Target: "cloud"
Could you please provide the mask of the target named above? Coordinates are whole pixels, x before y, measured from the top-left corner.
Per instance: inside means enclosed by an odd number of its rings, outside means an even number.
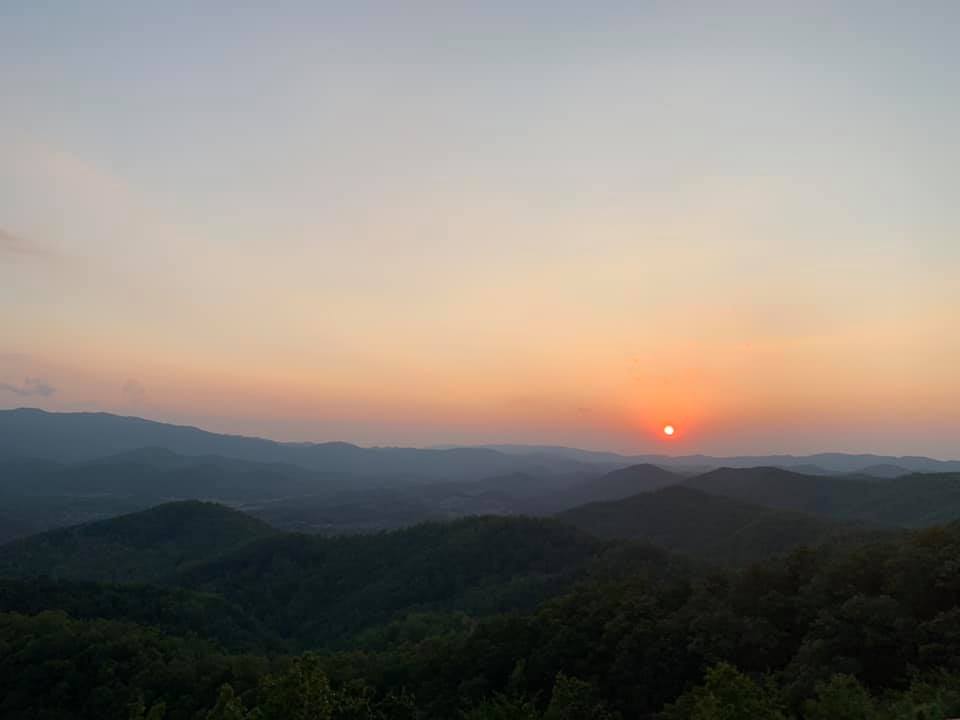
[[[26,378],[20,386],[7,383],[0,383],[0,391],[11,393],[23,397],[33,396],[48,397],[53,395],[57,389],[44,380],[39,378]]]
[[[25,257],[33,256],[33,257],[45,255],[45,251],[41,246],[34,242],[21,237],[0,227],[0,256]]]

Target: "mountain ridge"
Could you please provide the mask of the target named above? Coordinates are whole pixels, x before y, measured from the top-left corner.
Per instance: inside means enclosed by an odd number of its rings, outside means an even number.
[[[385,446],[365,447],[342,441],[310,442],[285,442],[252,436],[211,432],[195,426],[166,423],[139,417],[100,412],[64,413],[22,407],[0,410],[0,455],[68,460],[90,459],[145,447],[162,446],[187,455],[208,454],[270,462],[279,461],[316,469],[323,462],[327,470],[343,467],[348,460],[376,473],[392,467],[408,473],[416,459],[433,458],[429,472],[434,478],[450,472],[454,464],[443,460],[472,461],[484,466],[472,474],[477,478],[516,470],[519,456],[522,468],[544,463],[564,465],[627,465],[647,463],[695,472],[727,466],[734,467],[773,466],[787,468],[799,465],[819,466],[832,473],[858,472],[871,466],[894,465],[912,472],[960,472],[960,459],[939,459],[914,455],[895,456],[866,453],[832,453],[717,456],[694,454],[673,456],[664,454],[626,454],[557,446],[505,444],[469,445],[446,445],[429,448]],[[64,433],[66,423],[84,419],[98,425],[86,438],[79,438],[56,453],[50,453],[45,443],[25,442],[15,425],[47,423],[46,429]],[[159,430],[182,445],[180,449],[161,442],[123,442],[117,438],[104,446],[102,433],[111,427]],[[91,436],[102,441],[98,450],[87,446]],[[359,461],[363,456],[378,457],[383,462]],[[202,448],[195,452],[189,448]]]

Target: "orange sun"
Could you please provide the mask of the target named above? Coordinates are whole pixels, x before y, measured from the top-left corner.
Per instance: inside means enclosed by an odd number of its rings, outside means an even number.
[[[663,431],[664,435],[668,436],[673,436],[675,433],[675,429],[673,425],[667,425],[663,426]]]

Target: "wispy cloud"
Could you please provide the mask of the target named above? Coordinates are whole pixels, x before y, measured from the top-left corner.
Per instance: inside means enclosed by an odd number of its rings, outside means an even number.
[[[26,257],[30,256],[37,257],[46,255],[46,250],[40,245],[34,242],[4,229],[0,226],[0,257]]]
[[[35,396],[44,397],[48,397],[53,395],[57,389],[44,380],[39,378],[26,378],[21,385],[15,385],[7,383],[0,383],[0,391],[14,394],[23,397]]]

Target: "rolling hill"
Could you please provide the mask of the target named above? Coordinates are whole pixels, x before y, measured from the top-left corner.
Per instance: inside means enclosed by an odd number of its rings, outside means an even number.
[[[773,467],[757,467],[753,468],[722,468],[685,480],[684,485],[704,492],[770,507],[832,517],[845,517],[845,510],[869,493],[873,484],[865,480],[844,477],[809,475]]]
[[[724,468],[683,481],[685,486],[713,494],[775,508],[798,511],[844,521],[854,521],[887,526],[916,527],[951,522],[960,518],[960,473],[916,473],[888,479],[857,476],[811,476],[774,468]]]
[[[678,483],[682,480],[681,476],[651,464],[638,464],[610,472],[599,477],[581,482],[560,493],[555,493],[552,497],[552,501],[566,507],[572,507],[582,504],[615,500],[650,491]]]
[[[585,578],[634,576],[657,577],[685,566],[657,548],[598,540],[554,519],[478,517],[443,523],[427,523],[394,532],[336,537],[278,533],[242,513],[204,502],[173,503],[117,518],[42,534],[0,547],[0,611],[33,613],[58,608],[80,618],[135,621],[181,633],[196,631],[232,647],[314,647],[344,643],[361,633],[415,616],[415,623],[449,623],[453,612],[476,616],[530,609]]]
[[[478,517],[447,523],[427,523],[395,532],[331,538],[293,534],[280,535],[252,543],[211,561],[195,565],[179,574],[174,582],[190,589],[219,594],[245,609],[281,637],[295,635],[312,643],[331,642],[348,637],[366,626],[388,622],[402,612],[464,611],[474,615],[532,607],[562,587],[604,549],[605,544],[553,519]]]
[[[275,531],[263,522],[237,511],[211,503],[186,501],[166,504],[140,512],[82,525],[54,530],[13,541],[0,547],[0,577],[48,577],[112,582],[140,582],[168,577],[185,565],[218,555],[250,541],[272,535]]]
[[[800,513],[777,510],[708,494],[687,487],[677,486],[640,494],[621,500],[589,504],[560,513],[557,518],[599,538],[633,540],[645,542],[715,563],[740,565],[783,552],[800,545],[815,545],[848,534],[844,528],[832,522]]]

